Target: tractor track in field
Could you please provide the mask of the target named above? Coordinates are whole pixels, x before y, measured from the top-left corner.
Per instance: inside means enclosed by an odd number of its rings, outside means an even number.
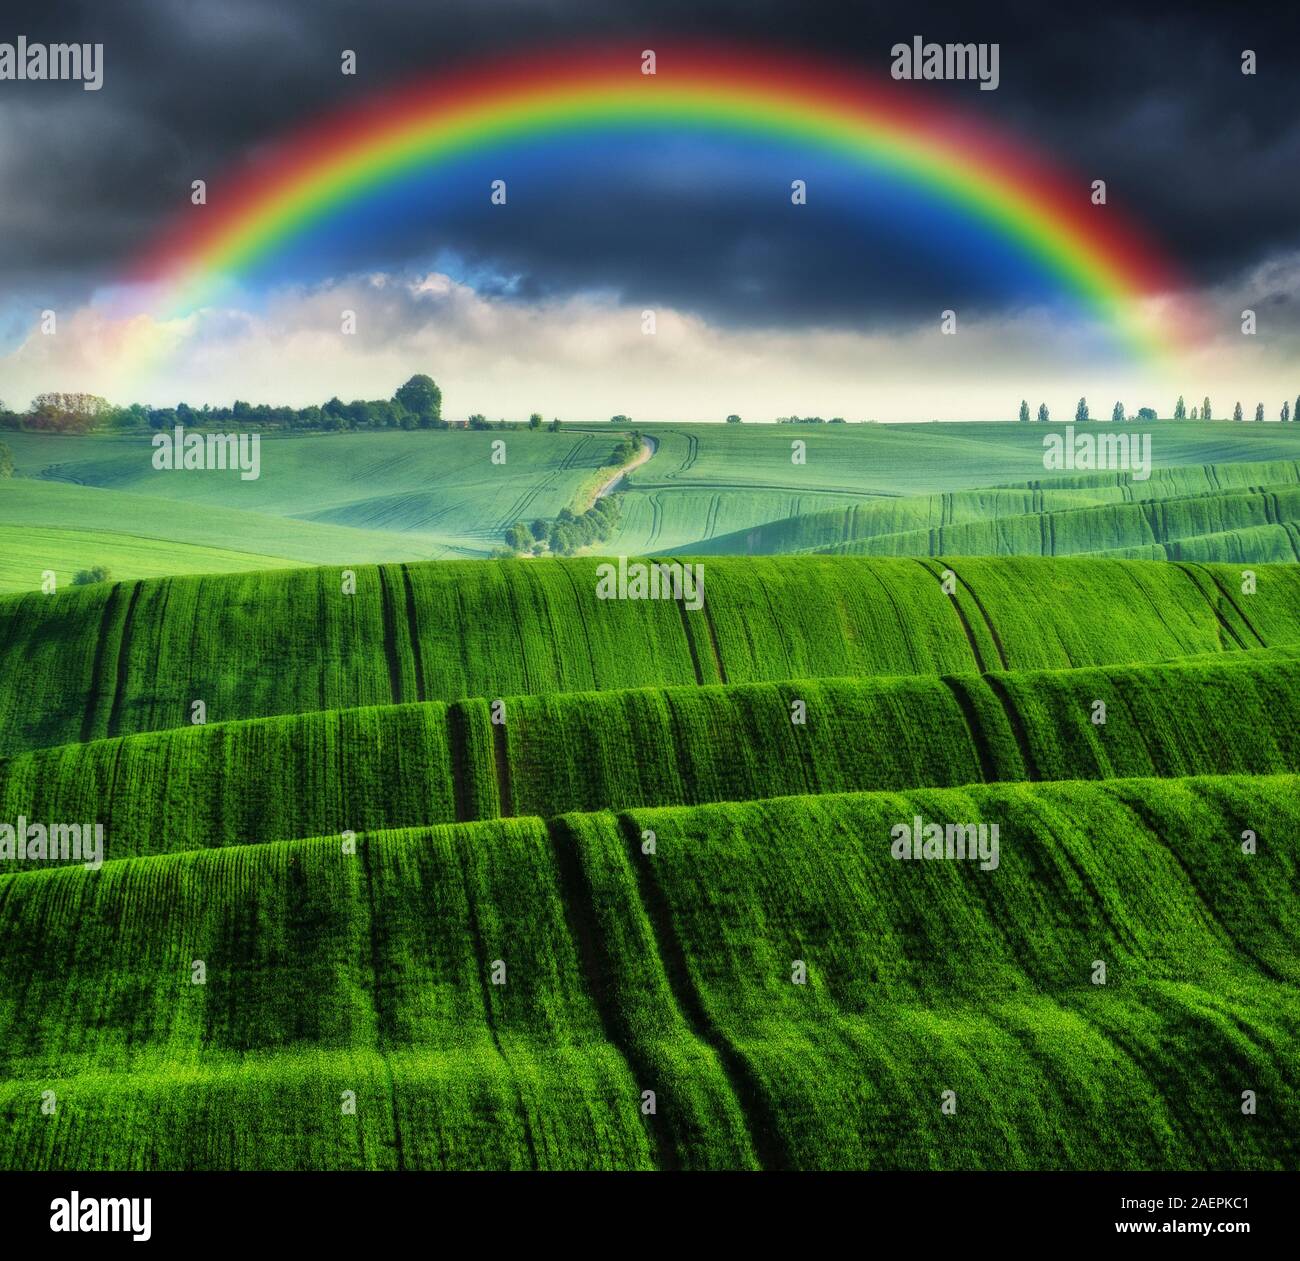
[[[1188,864],[1180,853],[1177,843],[1170,843],[1163,834],[1158,822],[1149,812],[1144,803],[1117,799],[1137,820],[1147,834],[1161,843],[1181,871],[1203,909],[1209,922],[1218,930],[1231,949],[1245,957],[1262,973],[1275,982],[1286,983],[1288,979],[1250,947],[1239,940],[1219,917],[1194,873],[1192,865]]]
[[[502,817],[514,817],[514,809],[510,766],[506,727],[505,723],[491,723],[492,735],[494,768]]]
[[[118,645],[114,689],[105,730],[106,735],[113,736],[120,734],[122,709],[127,692],[130,650],[134,615],[143,584],[138,581],[132,584],[132,592],[123,619]]]
[[[380,955],[380,934],[375,886],[369,843],[363,838],[360,846],[369,910],[368,920],[371,954],[371,1004],[375,1019],[376,1052],[386,1078],[393,1131],[395,1160],[399,1171],[405,1168],[404,1152],[397,1104],[395,1080],[385,1046],[386,1038],[384,1004],[381,998]]]
[[[973,629],[961,604],[952,597],[945,597],[956,612],[959,621],[968,643],[977,672],[982,675],[986,673],[987,669],[977,642],[973,633]],[[926,573],[938,581],[942,590],[942,577],[934,571],[924,559],[918,558],[916,563],[922,567]]]
[[[387,574],[387,567],[380,564],[377,568],[379,577],[381,613],[382,617],[385,653],[389,672],[392,704],[403,704],[403,699],[400,659],[398,651],[396,629],[397,614],[395,606],[395,598]]]
[[[569,449],[555,466],[540,479],[525,487],[514,503],[498,520],[488,533],[489,537],[498,535],[515,522],[521,520],[524,514],[544,491],[549,490],[560,478],[563,473],[574,468],[579,457],[592,442],[591,436],[584,436]]]
[[[1223,585],[1216,574],[1204,565],[1193,562],[1186,563],[1204,572],[1231,608],[1236,612],[1242,623],[1258,642],[1261,647],[1268,647],[1267,643],[1247,617],[1232,595]]]
[[[741,1050],[730,1040],[709,1014],[691,975],[685,950],[676,932],[668,899],[650,863],[640,861],[640,835],[632,815],[625,813],[618,815],[619,827],[630,846],[636,889],[677,1008],[695,1037],[715,1053],[740,1109],[754,1154],[763,1170],[791,1168],[791,1156],[780,1136],[777,1120],[764,1093],[761,1080]]]
[[[1200,597],[1211,610],[1219,624],[1221,631],[1227,633],[1236,644],[1238,649],[1246,651],[1246,646],[1237,630],[1223,615],[1217,604],[1208,597],[1207,593],[1191,571],[1190,562],[1170,561],[1174,568],[1188,578]],[[1223,636],[1221,632],[1220,643],[1223,644]]]
[[[1020,752],[1024,768],[1025,780],[1036,781],[1042,778],[1036,760],[1032,754],[1028,733],[1014,699],[1001,678],[992,674],[985,674],[984,680],[990,691],[1001,705]]]
[[[1006,670],[1010,669],[1007,656],[999,634],[994,623],[972,585],[959,573],[955,570],[958,581],[969,593],[985,624],[999,658],[1001,669]]]
[[[474,821],[478,816],[470,789],[471,766],[469,726],[464,702],[454,702],[447,706],[447,737],[449,747],[455,820],[459,823]]]
[[[659,492],[654,492],[647,497],[651,510],[651,526],[646,545],[647,550],[656,544],[661,536],[664,514]]]
[[[408,563],[400,563],[405,593],[405,603],[416,691],[416,699],[421,702],[426,701],[426,690],[424,680],[420,637],[414,588]]]
[[[984,782],[991,783],[998,782],[999,777],[996,765],[987,742],[982,736],[981,724],[970,696],[953,676],[943,675],[941,680],[951,693],[960,709],[979,761]]]
[[[681,620],[684,638],[688,649],[697,685],[704,685],[704,680],[697,648],[688,621],[688,612],[685,607],[684,601],[673,601],[677,606]]]
[[[606,1041],[617,1051],[639,1089],[649,1088],[642,1083],[657,1081],[654,1065],[638,1053],[636,1036],[612,999],[618,989],[613,961],[595,913],[596,896],[579,852],[580,841],[563,817],[548,819],[545,825],[555,859],[562,893],[561,901],[570,935]],[[656,1152],[656,1164],[659,1169],[673,1171],[681,1168],[680,1156],[665,1126],[654,1124],[643,1115],[643,1122]]]
[[[113,585],[104,603],[100,619],[100,628],[96,640],[96,647],[90,675],[91,685],[88,691],[83,717],[80,740],[83,744],[94,738],[95,717],[102,704],[102,690],[99,685],[102,676],[108,633],[113,621],[122,585],[118,583]],[[112,704],[110,699],[110,713]]]
[[[508,1079],[514,1091],[519,1119],[533,1169],[541,1169],[529,1115],[521,1082],[503,1044],[493,1011],[492,987],[487,978],[488,952],[478,911],[478,900],[465,852],[465,846],[455,842],[454,847],[459,861],[465,896],[474,959],[477,964],[485,1022],[493,1045],[504,1067]]]

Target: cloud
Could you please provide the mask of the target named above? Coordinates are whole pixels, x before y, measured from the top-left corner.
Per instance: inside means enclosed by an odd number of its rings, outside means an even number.
[[[997,419],[1012,417],[1020,398],[1048,402],[1055,415],[1071,414],[1080,394],[1089,397],[1098,414],[1116,399],[1166,410],[1178,393],[1192,397],[1294,398],[1300,387],[1293,370],[1295,339],[1266,324],[1257,338],[1243,338],[1229,326],[1173,370],[1097,357],[1081,329],[1030,309],[1013,316],[959,321],[957,336],[943,336],[935,319],[892,330],[736,328],[669,307],[655,309],[655,333],[643,333],[644,310],[608,293],[592,292],[532,300],[486,295],[440,272],[408,277],[376,272],[318,286],[277,290],[255,313],[239,306],[209,308],[182,320],[116,319],[103,308],[87,305],[61,320],[54,338],[34,332],[0,366],[11,404],[46,389],[88,390],[120,401],[228,403],[235,398],[301,405],[330,398],[386,397],[413,372],[427,371],[441,383],[449,415],[522,418],[534,410],[572,420],[602,420],[619,411],[644,420],[717,420],[734,410],[755,421],[793,413],[876,420]],[[1228,311],[1248,292],[1273,294],[1273,306],[1293,314],[1300,278],[1300,255],[1278,260],[1221,293]],[[355,334],[342,332],[345,311],[355,313]]]

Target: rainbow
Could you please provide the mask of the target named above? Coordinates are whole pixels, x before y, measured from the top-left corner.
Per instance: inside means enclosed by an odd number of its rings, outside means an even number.
[[[1021,144],[943,105],[917,85],[870,80],[835,66],[785,55],[729,49],[656,47],[656,73],[643,74],[640,48],[543,52],[476,66],[374,97],[363,104],[321,118],[270,149],[253,165],[215,187],[210,206],[187,210],[130,272],[128,282],[152,287],[158,311],[169,318],[200,308],[218,284],[272,258],[325,216],[419,169],[508,143],[608,129],[666,126],[686,133],[699,129],[793,142],[844,161],[880,168],[967,217],[1014,247],[1142,356],[1160,356],[1185,338],[1186,321],[1165,319],[1157,330],[1144,312],[1151,297],[1176,295],[1183,287],[1159,252],[1112,206],[1093,206],[1089,181],[1068,178]]]

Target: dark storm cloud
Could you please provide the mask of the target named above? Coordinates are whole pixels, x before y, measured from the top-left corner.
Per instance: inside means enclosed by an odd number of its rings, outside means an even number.
[[[1050,14],[1044,5],[742,3],[527,3],[504,0],[311,0],[307,2],[148,0],[55,4],[9,0],[0,19],[0,38],[105,43],[105,89],[89,94],[70,84],[0,84],[0,298],[75,299],[106,278],[168,218],[197,173],[212,176],[298,121],[390,81],[443,69],[476,55],[568,37],[724,37],[829,52],[884,74],[892,43],[912,37],[1001,43],[1000,90],[981,94],[969,84],[946,87],[966,107],[1029,136],[1082,179],[1106,178],[1113,202],[1129,207],[1196,279],[1209,286],[1300,242],[1300,47],[1295,18],[1207,8],[1089,3],[1074,14]],[[793,238],[779,216],[756,210],[738,225],[729,190],[696,189],[675,211],[654,186],[632,187],[606,212],[620,231],[603,230],[596,216],[541,209],[527,239],[508,238],[473,215],[453,216],[433,239],[416,231],[392,239],[395,254],[425,259],[436,242],[512,277],[514,292],[544,295],[600,283],[636,301],[669,303],[726,320],[745,321],[766,296],[781,295],[787,321],[860,320],[875,306],[898,310],[888,254],[865,268],[845,268],[832,240],[811,247]],[[353,81],[337,73],[340,49],[357,49],[363,74]],[[1259,52],[1260,73],[1248,79],[1238,69],[1243,47]]]

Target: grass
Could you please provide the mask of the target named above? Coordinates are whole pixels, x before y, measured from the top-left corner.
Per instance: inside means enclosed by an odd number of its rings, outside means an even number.
[[[1254,501],[1265,499],[1267,520],[1293,516],[1300,465],[1295,459],[1156,468],[1149,479],[1137,482],[1127,473],[1081,475],[1002,487],[863,501],[834,509],[797,514],[730,534],[717,534],[691,546],[701,554],[765,554],[839,550],[869,554],[929,555],[933,552],[976,553],[983,542],[1001,554],[1058,554],[1123,546],[1123,531],[1142,534],[1142,542],[1173,539],[1180,533],[1205,532],[1207,523],[1247,524],[1260,509]],[[1091,546],[1085,531],[1090,521],[1099,537]],[[1274,504],[1273,493],[1285,501]]]
[[[0,527],[101,532],[103,539],[42,537],[36,551],[0,566],[0,589],[35,589],[44,570],[105,564],[123,579],[193,571],[203,559],[176,543],[240,554],[212,558],[208,571],[260,567],[260,556],[314,563],[358,564],[491,554],[510,526],[585,508],[626,428],[591,424],[552,432],[510,431],[383,432],[263,437],[260,478],[243,482],[236,474],[153,470],[149,435],[64,437],[29,433],[6,434],[20,476],[0,484]],[[620,486],[620,529],[600,547],[609,554],[683,551],[760,554],[848,544],[908,555],[1006,550],[1036,554],[1046,550],[1031,515],[1159,497],[1173,499],[1296,484],[1300,431],[1291,426],[1160,422],[1123,430],[1151,434],[1154,474],[1147,483],[1131,483],[1125,474],[1045,474],[1042,439],[1062,427],[1017,424],[640,426],[659,443],[654,455]],[[1267,505],[1266,521],[1188,532],[1182,524],[1124,513],[1091,532],[1113,540],[1106,549],[1173,545],[1172,558],[1257,561],[1290,558],[1288,535]],[[940,543],[916,531],[1003,521],[1013,515],[1027,518],[1016,527],[956,535]],[[805,443],[803,464],[790,460],[794,441]],[[494,444],[503,442],[505,462],[494,461]],[[154,542],[144,550],[121,535]],[[905,536],[872,545],[880,535]]]
[[[1062,425],[941,423],[918,425],[812,426],[685,426],[648,428],[662,443],[655,459],[633,474],[615,550],[629,552],[696,550],[725,535],[744,535],[769,523],[820,512],[892,512],[896,501],[950,494],[975,506],[993,488],[1097,489],[1099,480],[1117,484],[1119,477],[1044,472],[1043,435],[1062,432]],[[1300,453],[1300,432],[1287,425],[1159,423],[1124,427],[1125,431],[1150,433],[1156,475],[1189,492],[1219,487],[1203,472],[1205,465],[1284,463],[1293,466]],[[727,539],[723,550],[740,553],[788,550],[784,547],[748,546],[743,537]],[[805,442],[804,464],[792,464],[792,441]],[[897,525],[895,531],[930,524],[924,521]],[[1112,432],[1109,424],[1098,424],[1096,432]]]
[[[449,550],[402,535],[321,524],[213,505],[197,509],[179,509],[175,501],[65,482],[18,478],[0,482],[0,594],[40,588],[45,570],[55,570],[60,587],[68,585],[76,571],[104,564],[116,578],[135,579],[175,574],[236,572],[330,563],[345,555],[357,563],[429,559]]]
[[[704,606],[692,613],[673,601],[597,601],[595,559],[440,563],[356,568],[356,594],[345,594],[341,570],[321,569],[121,583],[0,599],[0,637],[24,668],[0,678],[0,753],[190,724],[199,700],[209,721],[382,704],[697,683],[1044,668],[1161,659],[1192,653],[1286,644],[1300,640],[1300,572],[1292,566],[1259,567],[1254,595],[1236,594],[1241,574],[1232,568],[1160,566],[1113,560],[1008,558],[955,560],[955,595],[944,594],[940,562],[836,557],[718,558],[707,563]]]
[[[0,1163],[61,1167],[976,1167],[1293,1168],[1300,1120],[1295,1101],[1297,870],[1300,800],[1296,776],[1019,784],[821,797],[455,825],[365,836],[352,856],[327,839],[197,852],[0,877],[0,976],[24,979],[1,1009]],[[896,862],[890,855],[890,827],[917,814],[934,821],[997,821],[1003,838],[996,871],[961,862]],[[1243,855],[1235,838],[1246,824],[1265,839],[1256,855]],[[1241,1114],[1242,1089],[1266,1102],[1256,1117]],[[54,1119],[40,1113],[42,1089],[61,1101]],[[956,1116],[941,1113],[942,1091],[956,1092]],[[1106,986],[1093,984],[1097,958],[1107,962]],[[192,984],[194,959],[206,964],[206,984]],[[641,1112],[644,1089],[656,1092],[653,1116]],[[807,984],[791,983],[796,959],[807,967]]]
[[[102,822],[109,859],[437,823],[816,794],[1041,779],[1300,773],[1300,647],[1144,665],[977,675],[815,680],[514,697],[506,699],[507,724],[497,733],[484,700],[375,707],[223,723],[61,746],[0,759],[0,818]],[[789,721],[795,697],[808,706],[805,726]],[[1093,723],[1093,704],[1106,702],[1106,724]],[[23,870],[24,864],[0,860],[0,870]]]
[[[261,480],[153,473],[145,439],[13,437],[21,478],[0,483],[0,585],[28,590],[0,597],[0,820],[104,823],[107,863],[0,860],[0,1166],[7,1168],[1294,1168],[1300,1156],[1297,847],[1300,827],[1300,574],[1294,559],[1300,479],[1297,427],[1154,424],[1155,475],[1043,475],[1040,426],[654,427],[659,450],[631,476],[613,552],[700,551],[705,603],[596,599],[597,559],[432,559],[486,553],[511,521],[550,518],[589,492],[621,429],[268,438]],[[891,828],[915,819],[999,826],[998,865],[893,859]],[[69,572],[107,563],[116,581],[68,589]],[[814,548],[897,551],[899,556],[812,554]],[[53,595],[35,590],[46,567],[62,579]]]
[[[149,498],[150,504],[133,505],[133,527],[166,541],[187,513],[199,522],[211,511],[213,531],[237,529],[234,511],[290,520],[291,538],[311,539],[307,525],[330,526],[336,539],[346,539],[340,530],[377,534],[370,542],[354,537],[350,547],[301,559],[400,560],[447,547],[482,556],[501,543],[506,527],[517,519],[551,518],[577,500],[617,445],[618,433],[567,431],[553,433],[523,431],[350,433],[308,437],[263,436],[259,479],[244,481],[235,473],[199,471],[179,472],[154,470],[149,435],[69,437],[21,433],[5,435],[17,465],[16,487],[35,477]],[[68,498],[51,501],[43,525],[60,525]],[[505,441],[505,463],[493,462],[494,442]],[[6,520],[3,506],[11,488],[0,484],[0,523]],[[250,520],[244,532],[256,532],[257,523]],[[330,532],[319,532],[323,544]]]

